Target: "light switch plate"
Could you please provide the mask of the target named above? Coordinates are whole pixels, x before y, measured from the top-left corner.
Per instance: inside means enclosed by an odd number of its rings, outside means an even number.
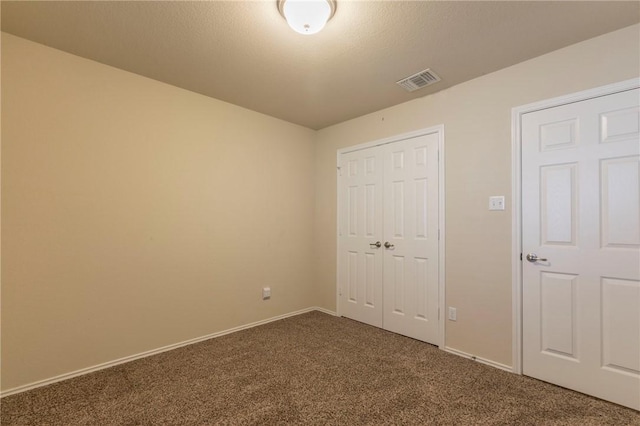
[[[489,199],[489,210],[505,210],[505,197],[503,196],[490,196]]]

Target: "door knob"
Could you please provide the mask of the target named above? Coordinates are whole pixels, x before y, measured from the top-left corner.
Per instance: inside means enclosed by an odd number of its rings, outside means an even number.
[[[378,241],[374,243],[370,243],[370,248],[377,247],[375,248],[380,248],[382,244],[380,243],[382,242]]]
[[[390,249],[395,247],[394,245],[388,242],[386,242],[385,241],[384,246],[386,249]]]
[[[526,259],[530,262],[534,263],[540,261],[547,261],[547,259],[545,258],[540,258],[534,253],[530,253],[526,255]]]

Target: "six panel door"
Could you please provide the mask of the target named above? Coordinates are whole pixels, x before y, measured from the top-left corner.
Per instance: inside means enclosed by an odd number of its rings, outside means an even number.
[[[523,370],[524,374],[640,410],[640,195],[639,172],[640,94],[637,89],[525,114],[522,121],[523,292]]]
[[[383,235],[383,180],[382,151],[377,147],[345,153],[341,157],[339,196],[339,296],[341,300],[341,315],[378,327],[383,327],[382,295],[383,257],[382,239]]]
[[[384,329],[438,345],[439,322],[438,316],[438,135],[432,134],[384,146],[384,193],[385,197],[384,214],[384,241],[390,243],[390,247],[385,249],[383,291]]]

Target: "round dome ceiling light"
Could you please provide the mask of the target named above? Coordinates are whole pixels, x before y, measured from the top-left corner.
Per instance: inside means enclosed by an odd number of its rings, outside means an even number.
[[[301,34],[309,35],[317,33],[323,29],[326,24],[334,15],[336,8],[336,0],[278,0],[278,9],[280,13],[286,20],[289,26],[295,31]]]

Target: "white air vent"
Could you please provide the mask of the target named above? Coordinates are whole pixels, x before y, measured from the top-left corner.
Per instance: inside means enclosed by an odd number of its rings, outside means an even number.
[[[401,80],[396,82],[399,85],[409,92],[412,92],[437,82],[441,80],[434,72],[429,69],[425,70],[405,78]]]

